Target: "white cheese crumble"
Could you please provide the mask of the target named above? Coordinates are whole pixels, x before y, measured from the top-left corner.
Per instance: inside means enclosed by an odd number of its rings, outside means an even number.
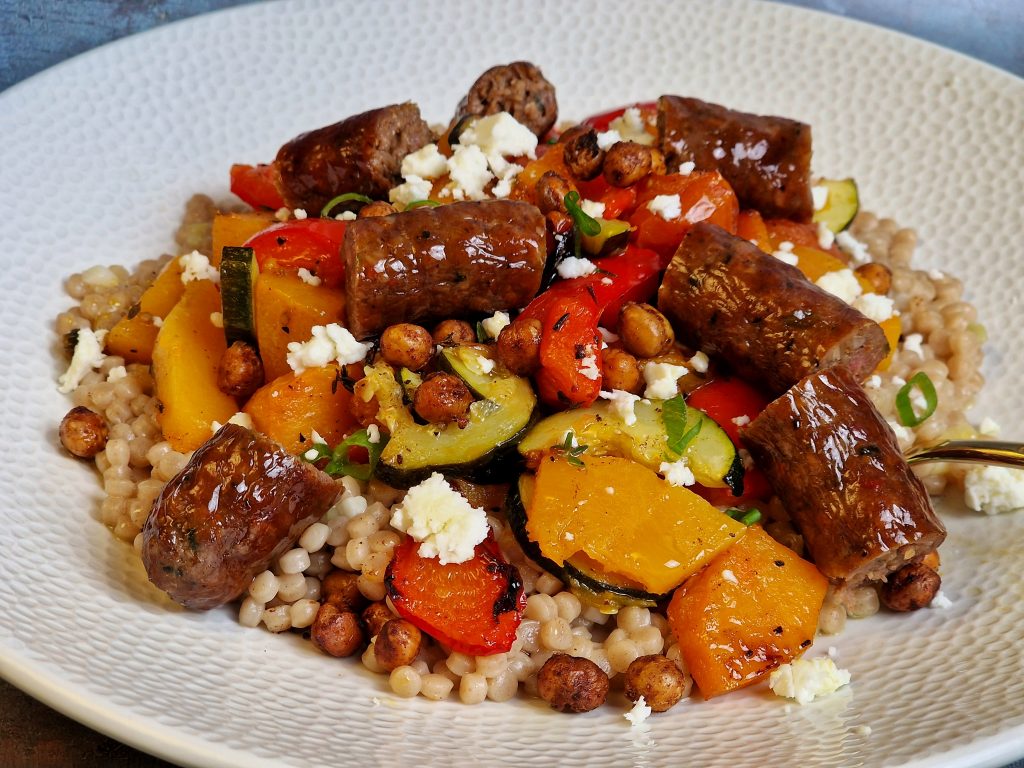
[[[596,272],[598,268],[593,262],[586,258],[582,258],[573,256],[569,256],[559,262],[556,270],[559,276],[564,279],[569,279],[587,276]]]
[[[864,385],[865,389],[876,389],[880,388],[882,383],[881,376],[877,374],[872,374],[866,381]]]
[[[691,174],[695,170],[696,166],[695,161],[687,161],[682,163],[681,163],[677,172],[678,175],[687,176]]]
[[[896,312],[893,300],[887,296],[875,293],[868,293],[858,296],[853,303],[853,307],[878,324],[894,316]]]
[[[610,495],[614,495],[615,491],[614,487],[610,486],[605,487],[605,492]]]
[[[490,374],[494,369],[496,364],[493,359],[483,357],[479,357],[475,362],[476,363],[475,367],[484,374]]]
[[[195,249],[191,253],[180,256],[179,262],[183,269],[181,276],[182,282],[186,284],[193,281],[204,280],[209,280],[214,283],[219,283],[220,278],[219,271],[210,264],[209,258]]]
[[[108,372],[107,382],[115,382],[127,377],[126,367],[123,365],[112,367]]]
[[[924,360],[924,351],[922,345],[924,340],[922,334],[916,333],[908,334],[903,340],[903,347],[904,351],[916,354],[920,359]]]
[[[709,366],[709,358],[704,352],[698,351],[695,355],[688,360],[689,365],[698,373],[707,373]]]
[[[644,367],[643,374],[646,385],[644,397],[651,399],[669,399],[678,393],[677,383],[678,379],[687,374],[689,370],[685,367],[669,363],[647,362]]]
[[[65,394],[69,393],[77,387],[90,370],[100,368],[105,358],[103,351],[103,341],[107,331],[103,330],[79,329],[73,354],[67,371],[58,378],[58,390]]]
[[[826,206],[829,195],[829,191],[827,187],[823,185],[812,186],[811,193],[812,193],[813,209],[816,211],[820,211]]]
[[[339,221],[355,221],[358,217],[355,212],[346,210],[336,215],[334,218]]]
[[[616,334],[604,328],[599,326],[598,331],[601,336],[603,341],[608,344],[618,341],[620,337]]]
[[[914,443],[915,437],[914,432],[910,429],[892,420],[887,420],[887,424],[893,431],[901,448],[905,449]]]
[[[249,414],[242,412],[237,412],[230,417],[226,423],[240,426],[250,430],[254,428],[253,422]],[[223,425],[219,422],[215,420],[211,422],[211,432],[215,433],[221,429]]]
[[[531,159],[535,158],[538,138],[529,128],[518,122],[509,112],[500,112],[477,119],[469,124],[459,136],[459,146],[468,145],[477,146],[487,158],[492,170],[499,175],[509,163],[503,158],[517,156],[525,156]]]
[[[835,241],[841,250],[851,256],[855,261],[863,263],[871,260],[871,256],[866,245],[855,238],[847,231],[842,231],[836,235]]]
[[[624,713],[624,717],[630,722],[632,727],[636,727],[640,725],[651,715],[653,710],[646,702],[645,698],[641,695],[634,704],[631,710]]]
[[[303,458],[308,461],[315,461],[320,454],[315,448],[311,448],[303,454]]]
[[[287,345],[287,363],[296,373],[300,374],[307,369],[323,367],[333,362],[343,365],[359,362],[364,359],[371,345],[358,342],[347,329],[334,322],[326,326],[313,326],[310,339],[305,342],[292,342]]]
[[[621,419],[626,426],[631,426],[637,422],[637,418],[634,411],[635,405],[640,399],[640,397],[627,391],[617,389],[609,391],[600,391],[599,396],[609,401],[612,412]]]
[[[798,262],[798,257],[794,254],[790,252],[781,250],[776,250],[772,255],[779,260],[791,266],[797,266]]]
[[[947,609],[953,607],[953,602],[940,590],[937,591],[929,605],[930,608],[941,609]]]
[[[749,145],[738,142],[732,147],[732,161],[734,165],[738,165],[740,161],[749,159],[754,161],[761,160],[765,155],[768,148],[768,144],[766,140],[762,139],[753,145]]]
[[[217,328],[224,328],[223,314],[218,311],[214,312],[210,313],[209,319],[212,325]]]
[[[381,436],[380,430],[377,424],[370,423],[366,428],[368,442],[372,444],[377,444],[380,442]]]
[[[111,288],[115,287],[120,284],[120,279],[116,273],[110,268],[105,266],[98,265],[89,268],[80,274],[82,279],[88,285],[93,286]]]
[[[713,157],[717,160],[719,160],[725,157],[726,151],[721,147],[715,147],[712,152]]]
[[[672,195],[656,195],[647,205],[648,210],[655,214],[666,221],[673,220],[680,217],[682,213],[681,200],[678,194]]]
[[[620,133],[616,130],[608,130],[608,131],[598,133],[596,138],[598,146],[601,150],[606,150],[613,145],[622,141],[623,139]]]
[[[968,470],[964,479],[965,497],[966,504],[970,509],[992,515],[1024,509],[1024,470],[1006,467],[990,466],[974,466]]]
[[[429,199],[433,185],[431,181],[413,175],[405,178],[405,182],[389,190],[389,199],[392,204],[399,205],[403,208],[413,201]]]
[[[729,569],[723,569],[721,576],[723,580],[732,584],[737,585],[739,584],[739,582],[733,571]]]
[[[1001,432],[1001,426],[991,418],[986,416],[982,420],[977,430],[983,435],[990,437],[997,437]]]
[[[158,316],[153,316],[151,319],[152,324],[157,328],[161,328],[163,325],[163,318]]]
[[[298,277],[305,283],[315,287],[321,285],[322,279],[312,273],[309,269],[303,267],[298,269]]]
[[[692,471],[689,467],[686,457],[682,457],[674,462],[661,462],[658,470],[671,485],[679,487],[691,486],[696,483],[695,477]]]
[[[485,197],[484,188],[495,177],[489,169],[487,158],[479,146],[471,144],[458,144],[454,150],[453,154],[448,163],[449,173],[451,180],[451,193],[458,200],[480,200]]]
[[[622,115],[609,122],[609,129],[618,132],[622,140],[631,141],[644,145],[653,145],[655,136],[646,130],[646,124],[640,111],[637,107],[628,107]]]
[[[405,156],[402,161],[400,171],[404,179],[414,176],[424,179],[432,180],[444,175],[447,170],[447,158],[439,152],[437,144],[431,143]]]
[[[782,665],[770,674],[769,683],[771,689],[777,696],[795,699],[800,704],[807,704],[816,698],[830,694],[850,683],[851,675],[847,670],[839,669],[831,658],[825,657],[808,660],[797,659],[790,663]]]
[[[490,338],[496,339],[502,330],[511,323],[509,313],[498,311],[491,316],[481,321],[481,326]]]
[[[587,199],[583,199],[579,204],[584,213],[593,218],[598,219],[603,217],[606,207],[604,203]]]
[[[681,564],[678,560],[670,559],[664,563],[664,567],[672,569],[679,567]]]
[[[601,376],[601,370],[597,363],[596,355],[590,354],[580,360],[579,372],[585,377],[593,381],[598,380]]]
[[[847,268],[824,273],[816,282],[817,286],[839,298],[847,304],[852,304],[862,292],[862,288],[853,271]]]
[[[300,220],[305,220],[307,217],[307,213],[304,209],[300,208],[293,209],[293,215],[295,219]]]
[[[418,550],[419,555],[427,558],[436,557],[442,565],[466,562],[474,556],[475,547],[485,539],[489,530],[485,511],[472,505],[449,485],[441,474],[435,472],[428,478],[408,491],[401,504],[395,507],[391,520],[391,526],[406,533],[421,544]]]
[[[731,419],[732,423],[739,427],[745,426],[749,424],[751,420],[749,416],[744,414]]]
[[[819,246],[824,250],[829,250],[835,242],[835,236],[831,229],[821,221],[817,225],[817,236]]]

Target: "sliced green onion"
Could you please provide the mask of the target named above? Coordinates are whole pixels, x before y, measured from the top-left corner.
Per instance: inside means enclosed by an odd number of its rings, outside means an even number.
[[[598,221],[587,214],[580,206],[580,193],[574,190],[565,195],[564,200],[567,209],[580,233],[587,236],[593,237],[599,235],[601,231],[601,227]]]
[[[437,201],[429,199],[422,200],[418,200],[412,201],[405,206],[405,210],[410,210],[421,207],[437,207],[441,205],[441,203]]]
[[[313,443],[311,447],[302,453],[303,458],[313,464],[325,458],[331,459],[322,470],[333,477],[350,476],[361,481],[366,481],[371,478],[382,451],[388,439],[383,436],[375,443],[370,441],[366,429],[354,433],[340,443],[332,450],[325,444]],[[366,465],[349,461],[349,447],[360,446],[368,449],[369,461]]]
[[[329,201],[322,209],[320,215],[321,218],[328,218],[335,207],[343,203],[354,201],[366,204],[373,202],[370,197],[357,193],[351,192],[339,195]]]
[[[920,371],[909,379],[896,395],[895,403],[900,423],[906,427],[914,427],[920,425],[935,412],[938,402],[938,397],[933,383],[926,373]],[[924,408],[918,413],[911,401],[911,394],[915,388],[919,390],[925,399]]]
[[[703,420],[698,419],[692,428],[686,430],[687,414],[687,407],[682,395],[676,395],[665,401],[662,407],[662,420],[666,430],[666,440],[668,447],[677,457],[682,455],[689,443],[696,437],[703,425]]]
[[[760,521],[762,517],[760,510],[756,508],[752,508],[749,510],[745,510],[735,507],[731,507],[723,511],[726,515],[748,527]]]

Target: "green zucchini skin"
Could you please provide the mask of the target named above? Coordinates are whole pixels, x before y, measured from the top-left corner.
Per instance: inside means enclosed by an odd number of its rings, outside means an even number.
[[[818,183],[828,190],[828,198],[825,206],[814,213],[813,218],[814,223],[824,223],[835,235],[848,228],[859,211],[859,191],[855,182],[852,178],[839,180],[824,180]]]
[[[220,270],[222,317],[227,345],[240,341],[256,346],[254,311],[253,287],[259,271],[253,248],[224,246]]]

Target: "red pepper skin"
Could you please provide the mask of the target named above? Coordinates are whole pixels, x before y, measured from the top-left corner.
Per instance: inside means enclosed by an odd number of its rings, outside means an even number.
[[[590,126],[599,132],[604,132],[608,130],[611,122],[616,119],[622,116],[626,110],[631,107],[637,107],[643,115],[656,113],[657,109],[657,102],[652,101],[650,102],[641,102],[611,110],[606,112],[591,116],[582,121],[582,124]]]
[[[236,164],[231,167],[230,174],[230,191],[256,210],[263,208],[274,210],[284,207],[284,202],[278,189],[279,174],[275,165],[271,164],[262,164],[254,166],[240,164]]]
[[[319,277],[327,287],[336,288],[342,286],[344,281],[344,270],[340,254],[347,222],[330,219],[311,218],[277,223],[251,237],[244,246],[253,248],[261,270],[272,270],[295,271],[304,267]]]
[[[488,538],[476,547],[475,556],[465,563],[441,565],[437,558],[424,558],[418,554],[419,543],[409,537],[397,546],[385,575],[385,586],[398,614],[454,651],[471,655],[490,655],[510,651],[525,608],[526,599],[519,571],[505,560],[493,536],[490,532]]]

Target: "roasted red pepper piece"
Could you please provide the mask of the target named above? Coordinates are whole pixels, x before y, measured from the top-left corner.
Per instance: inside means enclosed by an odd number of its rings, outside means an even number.
[[[277,210],[285,205],[278,188],[279,175],[275,164],[262,164],[254,166],[240,164],[236,164],[231,167],[230,174],[230,188],[233,193],[255,209],[263,208]]]
[[[320,278],[326,286],[336,288],[343,284],[344,271],[340,253],[346,226],[346,222],[330,219],[311,218],[275,224],[251,237],[244,245],[253,249],[261,270],[274,270],[295,271],[304,267]]]
[[[441,565],[437,558],[425,558],[418,554],[419,543],[409,537],[397,546],[384,576],[387,592],[399,615],[454,651],[471,655],[489,655],[510,651],[527,602],[518,569],[505,560],[491,532],[487,538],[477,546],[473,558],[463,563]]]

